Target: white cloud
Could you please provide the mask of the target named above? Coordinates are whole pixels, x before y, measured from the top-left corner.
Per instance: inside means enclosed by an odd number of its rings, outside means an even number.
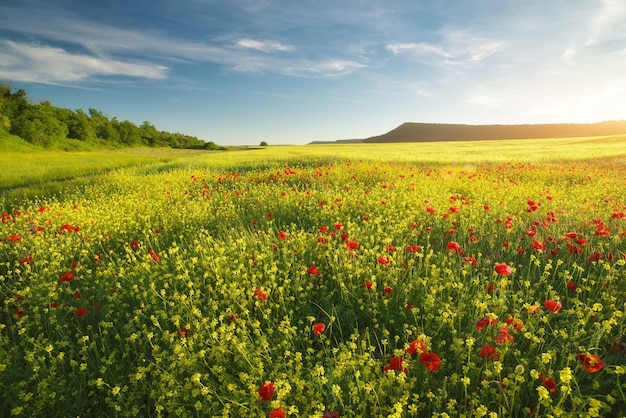
[[[60,48],[31,44],[27,44],[10,41],[1,41],[0,46],[0,56],[4,58],[0,63],[0,73],[3,77],[17,81],[33,81],[47,83],[84,81],[93,77],[110,76],[126,76],[151,79],[162,79],[166,77],[168,71],[166,67],[144,62],[131,62],[111,59],[100,56],[70,53]]]
[[[289,51],[293,49],[291,46],[285,45],[278,42],[268,41],[263,41],[245,38],[238,40],[236,44],[241,47],[253,49],[265,52],[278,51]]]
[[[387,45],[386,48],[391,51],[395,54],[399,54],[403,52],[407,52],[418,55],[434,55],[446,58],[451,58],[452,56],[448,52],[444,51],[441,47],[419,42],[421,43],[396,43]]]

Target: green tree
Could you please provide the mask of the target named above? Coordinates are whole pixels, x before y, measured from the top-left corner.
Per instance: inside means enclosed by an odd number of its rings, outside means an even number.
[[[11,133],[19,136],[25,140],[36,145],[45,146],[50,146],[55,142],[65,139],[68,133],[67,126],[62,122],[57,119],[55,109],[47,100],[39,104],[31,105],[25,110],[20,112],[18,116],[11,122]]]
[[[125,145],[130,146],[134,146],[147,145],[142,141],[141,131],[135,124],[127,120],[120,122],[115,118],[113,118],[112,123],[118,132],[120,142]]]

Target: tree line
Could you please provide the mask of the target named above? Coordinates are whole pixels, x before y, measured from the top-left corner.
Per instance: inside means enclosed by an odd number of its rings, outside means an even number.
[[[151,123],[146,121],[139,126],[127,120],[121,121],[115,117],[110,118],[97,109],[89,108],[87,112],[80,109],[73,110],[54,106],[48,101],[33,103],[29,99],[25,90],[21,89],[14,91],[9,84],[0,83],[0,132],[13,134],[34,145],[50,148],[68,140],[82,141],[106,147],[136,147],[145,146],[202,149],[224,149],[212,142],[206,142],[190,135],[160,131]]]

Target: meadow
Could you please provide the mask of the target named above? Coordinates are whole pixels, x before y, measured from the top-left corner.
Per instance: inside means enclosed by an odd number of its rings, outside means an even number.
[[[292,146],[212,153],[197,151],[135,151],[133,156],[105,158],[95,150],[88,161],[72,153],[17,159],[17,151],[4,153],[3,172],[32,172],[37,167],[49,174],[38,183],[0,180],[0,299],[0,414],[18,416],[379,417],[617,416],[626,409],[626,136],[614,137],[417,144]],[[74,176],[58,168],[63,161],[80,167]],[[130,166],[116,165],[127,157]]]

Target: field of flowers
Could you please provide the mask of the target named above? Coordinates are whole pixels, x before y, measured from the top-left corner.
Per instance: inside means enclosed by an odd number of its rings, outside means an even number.
[[[240,153],[238,164],[220,165],[213,156],[165,169],[128,168],[101,175],[61,197],[47,197],[4,203],[0,225],[0,416],[117,416],[348,417],[617,416],[626,409],[626,165],[623,158],[531,163],[527,162],[429,163],[394,160],[306,157],[269,161],[255,153]]]

